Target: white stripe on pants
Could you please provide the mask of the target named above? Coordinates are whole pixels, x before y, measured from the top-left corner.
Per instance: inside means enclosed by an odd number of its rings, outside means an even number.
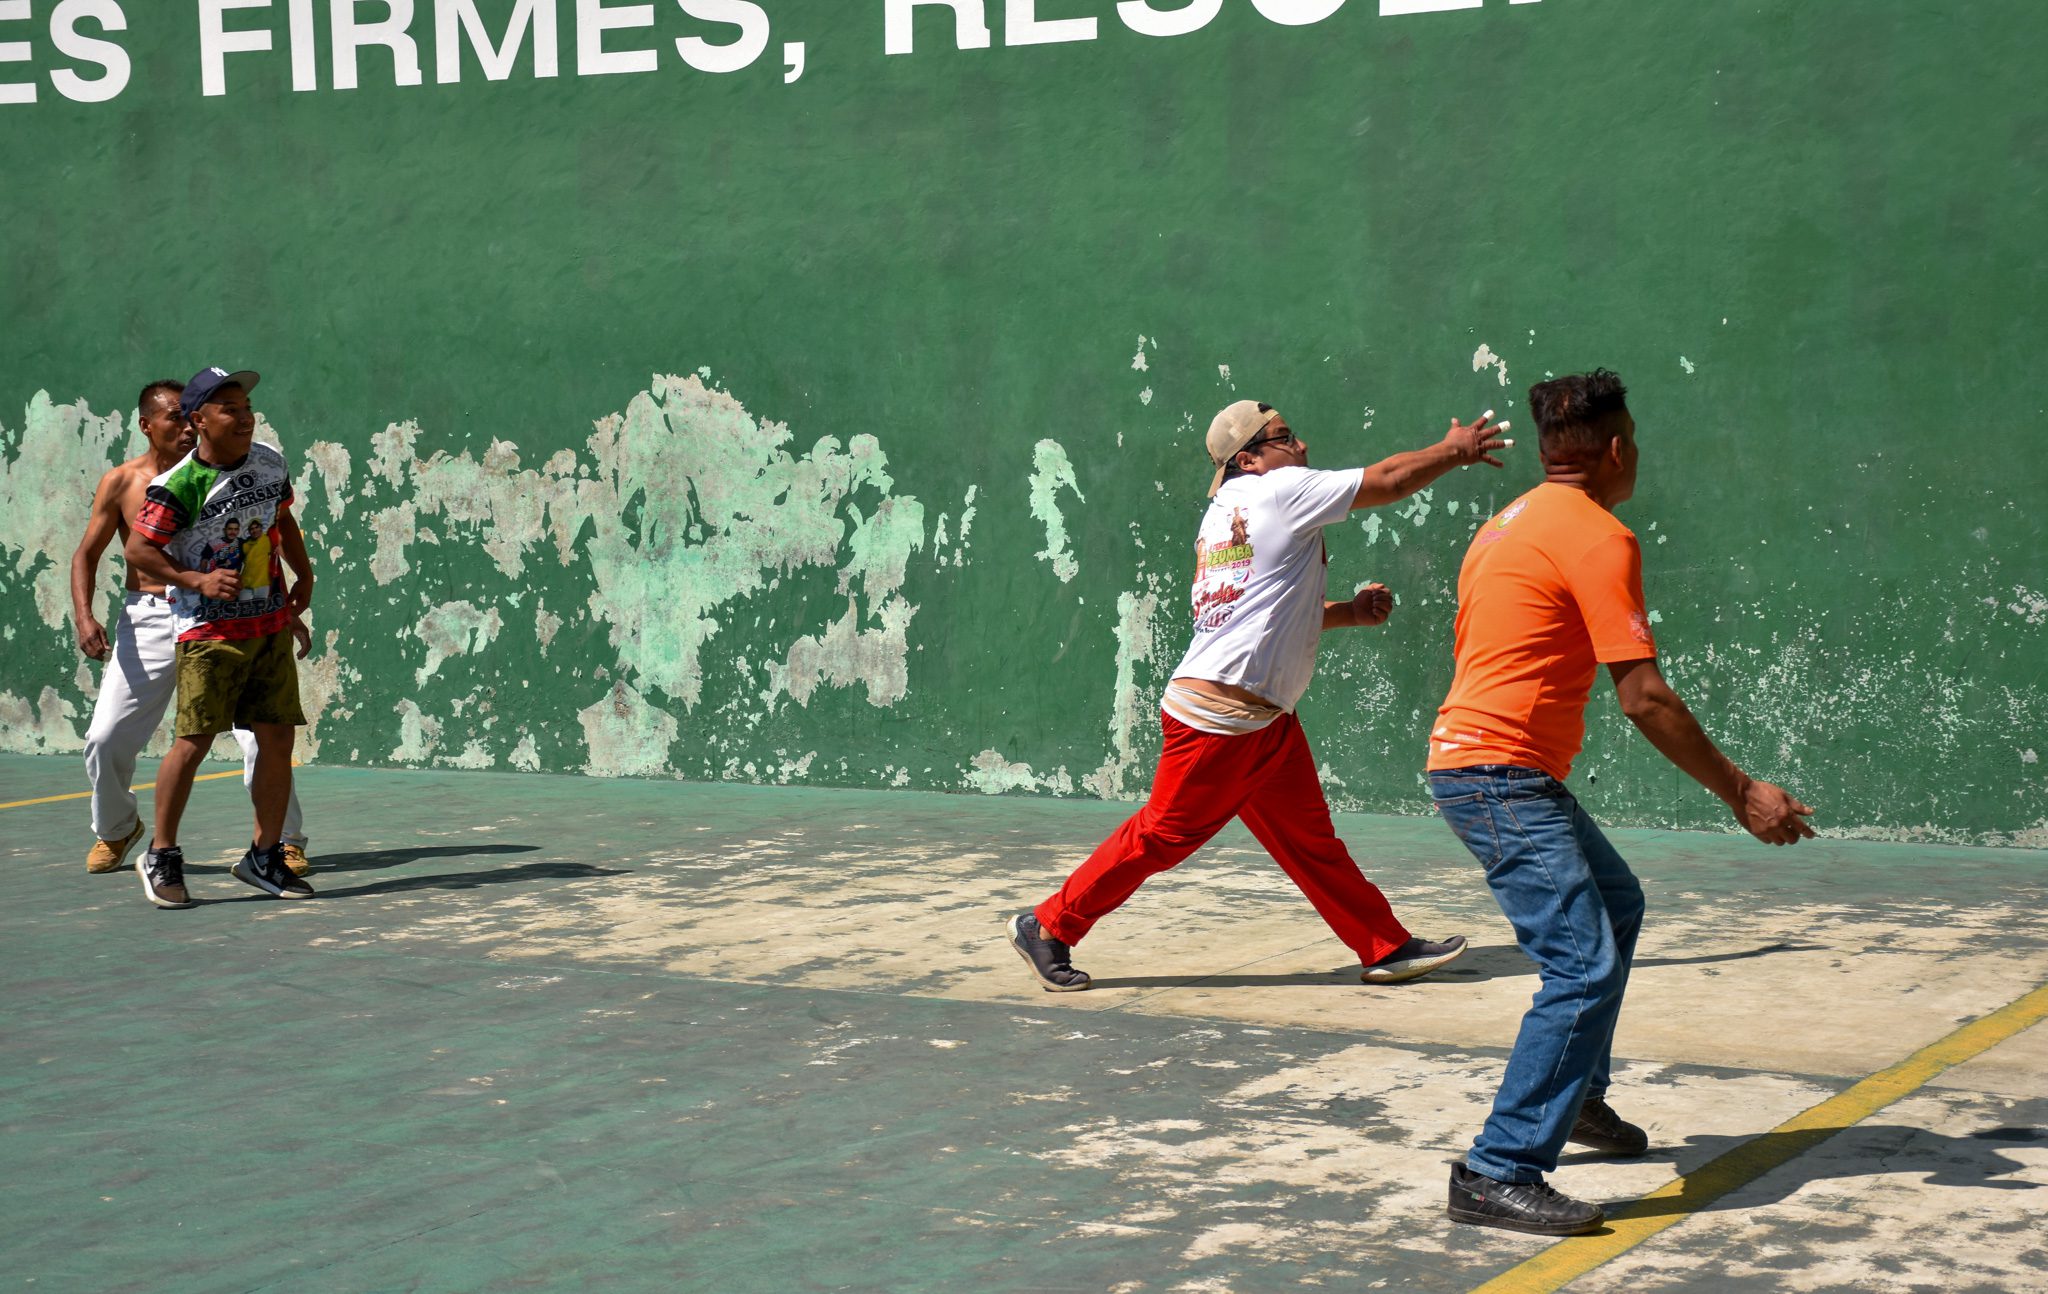
[[[131,789],[139,753],[156,732],[175,697],[175,628],[168,600],[154,595],[129,591],[113,634],[113,652],[105,667],[92,721],[85,742],[85,762],[92,789],[92,825],[101,840],[120,841],[133,831],[139,819],[137,800]],[[304,848],[307,839],[294,783],[288,800],[281,839]],[[245,787],[253,780],[256,758],[255,737],[239,727],[233,733],[243,751]]]

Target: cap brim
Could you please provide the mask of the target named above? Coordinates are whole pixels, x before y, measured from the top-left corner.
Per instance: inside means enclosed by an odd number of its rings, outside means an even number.
[[[1208,497],[1212,498],[1218,493],[1221,485],[1224,481],[1227,468],[1227,464],[1218,466],[1208,491]]]
[[[218,385],[222,386],[232,384],[240,386],[245,393],[252,390],[260,381],[260,374],[252,370],[240,370],[232,373]]]

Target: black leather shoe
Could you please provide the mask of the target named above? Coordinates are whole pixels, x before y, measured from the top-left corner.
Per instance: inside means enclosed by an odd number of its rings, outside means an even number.
[[[1642,1128],[1624,1121],[1601,1097],[1587,1098],[1581,1108],[1567,1140],[1603,1153],[1621,1156],[1639,1156],[1648,1149],[1648,1136]]]
[[[1599,1206],[1563,1195],[1540,1179],[1529,1183],[1504,1183],[1470,1170],[1465,1165],[1457,1163],[1451,1167],[1448,1214],[1454,1221],[1544,1235],[1562,1236],[1582,1234],[1599,1228],[1605,1216]]]

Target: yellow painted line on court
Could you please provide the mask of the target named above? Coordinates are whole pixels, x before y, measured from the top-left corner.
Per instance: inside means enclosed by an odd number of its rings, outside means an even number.
[[[1722,1155],[1653,1192],[1608,1214],[1606,1234],[1563,1240],[1542,1253],[1476,1287],[1471,1294],[1547,1294],[1618,1257],[1722,1197],[1750,1183],[1921,1088],[1945,1070],[1973,1058],[2048,1017],[2048,985],[2043,985],[2004,1007],[1959,1028],[1903,1060],[1778,1125],[1768,1133]]]
[[[61,802],[91,797],[92,792],[78,792],[60,795],[0,803],[0,810]],[[194,782],[207,781],[231,777],[243,777],[242,770],[195,776]],[[153,791],[154,783],[131,787],[131,792],[146,793]]]

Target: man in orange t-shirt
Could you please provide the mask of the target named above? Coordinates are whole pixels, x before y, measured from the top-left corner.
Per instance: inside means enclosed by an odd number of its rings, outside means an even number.
[[[1601,370],[1540,383],[1529,390],[1547,479],[1487,522],[1475,536],[1460,572],[1454,680],[1431,733],[1427,768],[1438,810],[1480,863],[1521,948],[1540,967],[1541,987],[1525,1015],[1489,1118],[1463,1163],[1452,1167],[1448,1215],[1459,1221],[1551,1235],[1579,1234],[1602,1224],[1600,1207],[1562,1195],[1544,1182],[1567,1140],[1613,1154],[1641,1154],[1648,1137],[1607,1105],[1611,1045],[1643,911],[1642,890],[1627,865],[1563,784],[1584,741],[1584,712],[1599,665],[1607,665],[1624,712],[1662,754],[1725,802],[1743,827],[1768,844],[1786,845],[1813,834],[1803,817],[1813,812],[1781,788],[1749,778],[1716,748],[1660,674],[1643,594],[1640,545],[1610,509],[1632,496],[1639,457],[1624,386],[1612,372]]]

